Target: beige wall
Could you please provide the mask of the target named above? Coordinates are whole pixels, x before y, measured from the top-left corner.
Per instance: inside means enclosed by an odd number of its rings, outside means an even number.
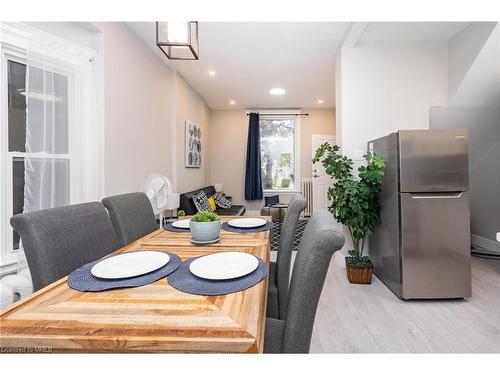
[[[210,114],[210,145],[211,149],[210,164],[210,176],[209,183],[213,184],[221,181],[224,185],[224,191],[229,195],[233,197],[233,202],[241,204],[245,202],[244,197],[244,179],[248,118],[245,110],[226,111],[228,110],[213,110]]]
[[[104,127],[105,131],[104,158],[105,194],[110,195],[140,190],[143,179],[151,173],[158,173],[168,176],[173,174],[168,152],[172,148],[171,117],[173,98],[173,72],[137,37],[123,23],[96,23],[103,36],[104,70]]]
[[[223,182],[225,192],[233,197],[233,202],[247,205],[248,210],[259,210],[262,206],[262,202],[246,202],[244,198],[244,189],[246,146],[248,126],[248,118],[244,110],[227,111],[223,110],[213,110],[210,114],[210,145],[211,149],[210,160],[210,175],[207,181],[211,184],[219,182]],[[301,135],[300,139],[301,157],[301,177],[311,176],[311,138],[312,134],[335,134],[335,113],[333,109],[327,110],[305,109],[303,111],[309,113],[308,117],[301,117]],[[282,194],[281,200],[286,202],[290,195]]]

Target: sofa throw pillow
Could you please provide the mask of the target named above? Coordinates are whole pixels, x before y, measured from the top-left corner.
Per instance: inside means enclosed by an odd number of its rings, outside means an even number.
[[[208,202],[208,198],[205,193],[204,191],[201,191],[197,194],[193,195],[192,199],[195,206],[198,212],[207,211],[212,211]]]
[[[232,206],[232,202],[221,193],[216,193],[213,197],[217,206],[218,206],[221,208],[229,208]]]
[[[215,201],[213,196],[212,196],[208,198],[208,203],[212,212],[216,210],[217,209]]]

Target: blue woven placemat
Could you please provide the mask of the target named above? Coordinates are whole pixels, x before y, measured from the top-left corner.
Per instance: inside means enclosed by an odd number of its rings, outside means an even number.
[[[250,288],[262,280],[266,276],[268,267],[267,264],[257,257],[259,264],[256,270],[245,276],[238,278],[218,281],[199,278],[190,272],[189,266],[193,261],[200,257],[195,257],[183,262],[179,268],[168,277],[168,281],[170,285],[179,290],[191,294],[208,296],[223,295],[241,291]]]
[[[253,233],[260,232],[272,229],[274,225],[273,224],[272,222],[267,221],[265,225],[259,227],[249,228],[239,228],[230,226],[227,222],[222,224],[221,229],[222,229],[229,232],[242,233]]]
[[[92,275],[91,268],[100,261],[100,260],[89,263],[72,272],[68,277],[68,285],[73,289],[80,291],[102,291],[112,289],[120,288],[137,287],[149,284],[167,276],[176,270],[181,265],[182,261],[178,255],[168,252],[167,253],[170,257],[170,261],[164,266],[152,272],[135,277],[111,280],[98,278]]]
[[[168,231],[174,232],[185,233],[189,233],[190,231],[190,229],[189,228],[185,229],[181,228],[177,228],[173,226],[172,227],[172,223],[167,223],[169,224],[164,224],[163,228]]]

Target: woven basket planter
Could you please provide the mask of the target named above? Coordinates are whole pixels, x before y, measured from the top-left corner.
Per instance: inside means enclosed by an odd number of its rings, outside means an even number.
[[[373,266],[366,267],[359,267],[353,266],[348,264],[346,256],[346,267],[347,277],[350,283],[357,284],[371,284],[371,282],[373,271]]]

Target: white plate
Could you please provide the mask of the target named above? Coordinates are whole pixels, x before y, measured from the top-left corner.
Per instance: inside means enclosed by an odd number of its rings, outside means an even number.
[[[104,259],[93,266],[91,270],[93,276],[106,279],[117,279],[137,276],[154,271],[164,266],[169,262],[170,258],[168,254],[158,251],[139,251],[135,252],[124,253]]]
[[[172,226],[176,228],[183,229],[190,229],[190,219],[181,219],[183,220],[178,220],[172,223]]]
[[[255,270],[258,266],[258,259],[254,256],[250,254],[239,252],[223,252],[200,257],[190,264],[189,268],[192,273],[197,276],[205,279],[216,280],[222,280],[231,279],[247,275]]]
[[[241,218],[239,219],[235,219],[228,221],[228,225],[233,226],[231,227],[246,228],[252,228],[259,227],[265,225],[267,221],[265,219],[259,218]]]

